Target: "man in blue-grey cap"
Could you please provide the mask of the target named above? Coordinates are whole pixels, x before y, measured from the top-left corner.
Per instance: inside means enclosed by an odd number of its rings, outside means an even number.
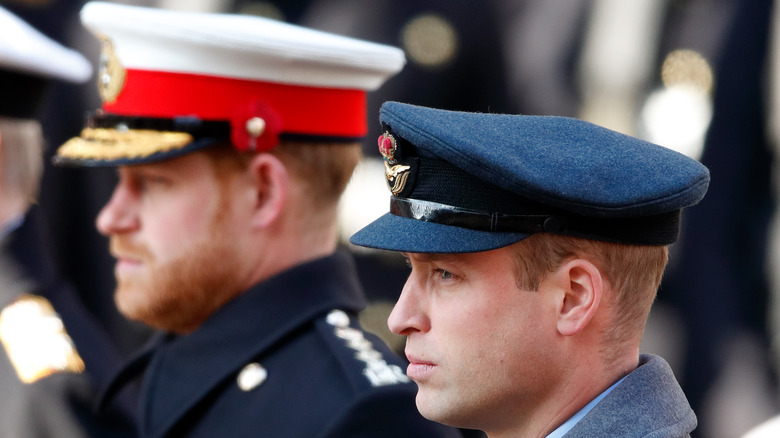
[[[580,120],[547,116],[522,116],[455,112],[389,102],[380,109],[384,133],[378,140],[391,197],[390,211],[351,237],[352,244],[404,253],[413,269],[388,322],[392,332],[406,336],[407,375],[418,384],[417,405],[424,417],[446,424],[485,431],[490,437],[505,436],[589,437],[600,436],[687,436],[696,427],[696,418],[667,363],[658,356],[639,354],[642,333],[667,260],[667,246],[677,238],[681,209],[701,201],[709,184],[709,171],[701,164],[675,152]]]

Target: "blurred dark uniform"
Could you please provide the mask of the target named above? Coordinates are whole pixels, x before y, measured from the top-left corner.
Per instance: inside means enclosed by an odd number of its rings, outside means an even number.
[[[0,336],[3,346],[0,362],[0,386],[3,396],[0,402],[0,436],[19,438],[27,437],[134,436],[132,424],[123,412],[121,403],[98,417],[94,411],[96,391],[120,365],[120,359],[102,328],[83,305],[75,290],[58,276],[48,250],[38,212],[34,209],[26,215],[21,226],[3,239],[0,272]]]
[[[49,81],[60,80],[74,83],[88,79],[91,69],[86,59],[48,39],[14,15],[0,8],[0,126],[0,161],[3,165],[0,198],[3,216],[0,222],[0,354],[0,436],[17,438],[64,436],[71,437],[92,436],[96,437],[133,436],[132,423],[122,409],[122,403],[99,417],[94,413],[95,393],[119,367],[120,358],[103,329],[86,309],[73,287],[58,276],[40,209],[29,208],[39,175],[34,162],[43,160],[36,118],[40,111]]]
[[[420,437],[459,436],[455,431],[423,419],[413,403],[418,388],[404,374],[406,364],[391,354],[385,345],[359,327],[356,314],[365,304],[351,258],[342,252],[337,254],[295,267],[246,291],[217,312],[197,331],[187,336],[159,335],[123,371],[110,387],[102,404],[106,405],[125,385],[143,375],[139,423],[143,437],[182,436],[194,437],[237,436],[300,437]]]

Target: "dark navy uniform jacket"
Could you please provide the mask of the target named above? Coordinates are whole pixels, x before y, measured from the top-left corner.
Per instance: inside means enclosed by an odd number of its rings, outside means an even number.
[[[365,304],[350,255],[339,253],[291,269],[252,288],[231,301],[213,315],[196,331],[186,336],[163,335],[156,337],[148,348],[131,361],[107,390],[103,399],[103,405],[131,381],[143,374],[139,400],[139,429],[143,437],[380,437],[426,437],[459,436],[458,432],[422,418],[415,407],[416,385],[405,376],[403,362],[375,337],[360,329],[356,314]]]
[[[93,408],[99,390],[121,365],[121,359],[103,328],[85,307],[71,285],[58,276],[37,212],[34,207],[24,219],[21,226],[2,239],[0,297],[0,368],[0,437],[24,438],[43,437],[127,437],[134,435],[129,413],[118,409],[122,403],[98,416]],[[62,336],[69,340],[83,365],[80,369],[56,366],[59,356],[52,346],[61,346]],[[50,374],[25,382],[23,376],[33,368],[40,369],[40,363],[33,365],[28,361],[11,362],[13,351],[17,354],[51,358],[53,364],[44,366]],[[14,319],[15,305],[19,304],[44,303],[38,319],[23,311]],[[55,324],[51,330],[42,329],[41,324],[48,325]]]

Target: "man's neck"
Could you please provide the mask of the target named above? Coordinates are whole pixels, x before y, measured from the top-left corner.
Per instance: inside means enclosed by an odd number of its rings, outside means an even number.
[[[626,355],[608,366],[602,363],[597,356],[588,361],[584,360],[577,362],[577,366],[571,375],[558,381],[556,385],[550,389],[548,398],[537,405],[533,412],[527,412],[525,416],[519,415],[517,423],[501,430],[492,431],[486,430],[487,438],[532,437],[538,437],[543,438],[550,434],[602,393],[637,367],[638,363],[638,349],[634,358],[632,353]]]
[[[266,235],[263,241],[258,242],[253,252],[258,255],[254,270],[250,273],[247,283],[247,287],[264,281],[291,268],[319,258],[325,257],[334,253],[337,245],[335,230],[310,230],[303,232],[295,232],[288,229],[277,233],[270,231]]]

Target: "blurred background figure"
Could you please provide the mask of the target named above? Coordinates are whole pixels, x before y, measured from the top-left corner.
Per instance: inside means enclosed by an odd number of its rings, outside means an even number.
[[[679,370],[689,399],[707,422],[702,425],[698,436],[737,436],[750,424],[777,411],[775,370],[771,360],[767,311],[769,294],[767,265],[770,222],[776,213],[772,189],[773,150],[768,129],[769,82],[775,79],[768,76],[769,42],[772,7],[771,0],[734,3],[716,58],[712,59],[714,82],[711,123],[704,139],[701,161],[716,175],[708,193],[711,197],[685,218],[682,239],[674,257],[675,263],[662,288],[665,298],[678,310],[685,337],[683,362]],[[724,423],[727,416],[733,416],[730,423]]]
[[[752,425],[778,412],[775,373],[769,350],[766,312],[768,295],[766,270],[768,229],[774,210],[770,181],[773,156],[766,131],[767,47],[772,1],[741,2],[726,0],[648,1],[593,0],[573,9],[566,1],[505,2],[505,26],[508,55],[510,89],[520,103],[519,111],[534,114],[556,113],[572,115],[673,148],[702,161],[713,173],[707,199],[693,211],[684,215],[680,241],[673,246],[668,270],[646,331],[643,351],[660,353],[676,359],[671,363],[700,421],[694,437],[736,437]],[[558,21],[567,24],[562,32],[549,24]]]
[[[44,140],[40,123],[36,120],[46,97],[47,85],[54,80],[80,84],[92,76],[92,67],[84,57],[44,36],[7,10],[0,7],[0,342],[0,385],[3,395],[0,405],[0,436],[16,437],[89,436],[99,437],[132,436],[133,431],[120,409],[99,418],[91,412],[96,391],[118,364],[119,355],[101,326],[84,306],[72,286],[60,278],[52,255],[43,216],[35,204],[43,168]]]
[[[776,220],[773,165],[780,124],[777,110],[778,70],[777,43],[770,42],[778,27],[772,0],[703,0],[487,0],[480,2],[461,0],[274,0],[125,0],[121,3],[180,9],[258,14],[318,29],[403,47],[410,63],[369,100],[369,118],[385,99],[465,111],[564,115],[578,117],[682,151],[706,164],[712,171],[712,184],[706,201],[685,217],[681,237],[672,249],[669,269],[648,327],[643,350],[667,356],[699,416],[698,437],[736,437],[758,423],[780,412],[774,367],[766,314],[771,302],[780,316],[778,282],[780,243],[769,244]],[[114,174],[93,170],[85,172],[47,169],[40,205],[59,219],[51,225],[62,267],[84,293],[84,300],[126,352],[132,349],[148,335],[143,329],[118,317],[109,295],[114,288],[105,240],[92,230],[91,222],[114,184]],[[383,334],[389,343],[396,342],[386,329],[386,317],[408,274],[402,260],[392,255],[355,249],[361,278],[374,303],[363,316],[365,326]],[[382,166],[373,139],[380,134],[377,121],[363,146],[367,158],[359,168],[342,204],[342,226],[347,236],[387,210],[384,181],[372,166]],[[74,19],[82,0],[1,0],[54,38],[97,54],[97,49]],[[74,135],[83,119],[82,111],[54,114],[44,114],[46,137],[57,144]],[[93,108],[100,102],[93,83],[77,88],[57,87],[54,98],[76,108]],[[82,193],[76,200],[65,193]]]

